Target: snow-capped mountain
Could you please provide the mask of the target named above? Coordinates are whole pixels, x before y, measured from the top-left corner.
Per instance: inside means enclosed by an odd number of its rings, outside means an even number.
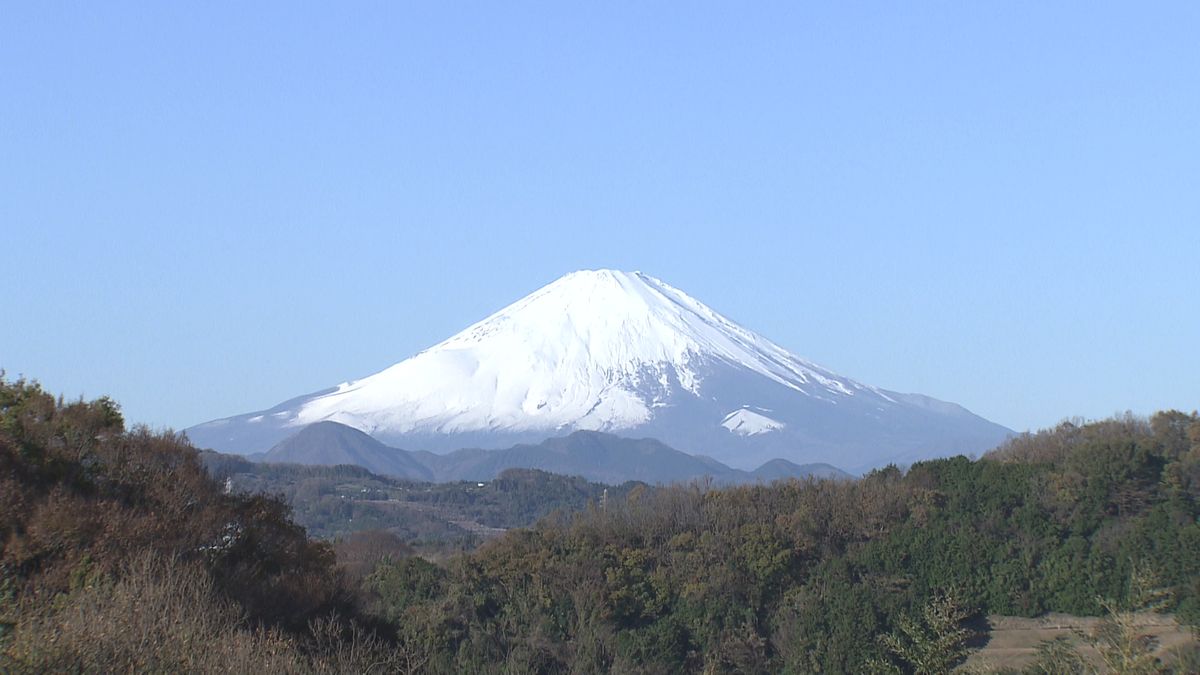
[[[428,349],[375,374],[281,404],[269,410],[206,423],[186,431],[197,445],[233,452],[260,452],[305,425],[331,420],[358,429],[392,445],[443,452],[464,446],[501,447],[585,429],[656,438],[684,452],[706,454],[743,469],[775,457],[804,462],[822,461],[854,469],[954,452],[981,452],[1002,440],[1010,432],[957,406],[923,396],[899,394],[858,383],[798,357],[770,341],[730,321],[682,291],[645,274],[602,270],[571,273]]]

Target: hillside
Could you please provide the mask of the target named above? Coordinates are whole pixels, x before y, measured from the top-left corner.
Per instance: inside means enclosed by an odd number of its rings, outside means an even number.
[[[0,673],[87,672],[350,672],[382,667],[403,673],[403,651],[369,625],[374,621],[360,612],[327,543],[312,541],[289,519],[287,506],[267,496],[227,494],[202,468],[194,448],[174,435],[126,429],[118,406],[109,399],[63,403],[31,383],[0,378]]]
[[[429,561],[395,535],[374,531],[348,533],[332,546],[307,539],[279,500],[227,489],[205,472],[196,450],[175,435],[124,430],[118,407],[108,399],[63,404],[28,382],[0,382],[0,670],[7,672],[85,671],[294,672],[662,672],[773,673],[946,672],[981,648],[980,656],[1019,649],[1029,672],[1074,672],[1089,659],[1112,664],[1100,672],[1198,672],[1200,647],[1172,622],[1194,627],[1200,619],[1200,415],[1166,411],[1147,420],[1129,417],[1023,435],[978,461],[960,457],[917,463],[905,473],[891,466],[854,481],[810,479],[721,488],[706,483],[614,490],[533,472],[504,475],[506,497],[482,501],[484,507],[529,517],[547,501],[521,495],[556,495],[584,506],[493,537],[474,550]],[[1055,613],[1089,618],[1078,641],[1035,645],[998,625],[988,632],[988,617],[1040,617]],[[376,480],[365,468],[278,468],[297,478],[331,472],[350,482]],[[230,470],[246,460],[209,455],[213,471]],[[440,494],[471,501],[462,486]]]
[[[527,527],[555,511],[578,512],[597,505],[607,493],[610,499],[621,499],[631,489],[644,485],[630,482],[619,486],[608,486],[536,470],[510,469],[487,481],[421,482],[381,476],[351,465],[323,466],[253,462],[237,456],[201,451],[201,461],[213,475],[238,493],[279,495],[292,509],[293,518],[313,537],[328,540],[343,539],[356,532],[379,530],[390,532],[423,555],[439,556],[449,551],[469,550],[510,529]]]
[[[656,483],[686,482],[706,478],[721,484],[730,484],[806,477],[810,475],[849,478],[848,474],[826,464],[800,466],[784,460],[775,460],[753,471],[737,470],[709,458],[688,455],[653,439],[630,439],[595,431],[576,431],[566,436],[550,438],[536,444],[520,444],[509,448],[492,450],[469,448],[442,454],[388,447],[354,428],[334,422],[320,422],[302,429],[273,447],[259,459],[266,462],[329,466],[343,464],[361,466],[375,473],[410,480],[442,482],[463,481],[489,481],[509,469],[534,469],[562,475],[579,476],[591,481],[616,485],[629,481]]]
[[[469,565],[425,569],[430,581],[421,595],[396,595],[385,564],[373,587],[379,612],[412,619],[439,635],[436,668],[446,672],[511,667],[612,672],[942,672],[985,644],[987,615],[1034,617],[1050,612],[1108,618],[1093,622],[1094,653],[1122,653],[1156,672],[1194,672],[1200,657],[1194,641],[1158,656],[1136,627],[1124,630],[1124,616],[1137,609],[1167,612],[1194,626],[1200,613],[1200,417],[1165,411],[1148,420],[1125,418],[1022,436],[983,459],[954,458],[917,463],[906,474],[889,467],[852,482],[813,481],[707,490],[697,486],[635,491],[606,509],[543,522],[531,530],[509,533],[468,556]],[[1069,644],[1036,656],[1031,672],[1056,672],[1076,654]],[[467,588],[478,594],[475,606],[445,611],[448,601]],[[910,658],[943,663],[933,670],[917,670]],[[462,633],[438,632],[448,625],[466,627]]]

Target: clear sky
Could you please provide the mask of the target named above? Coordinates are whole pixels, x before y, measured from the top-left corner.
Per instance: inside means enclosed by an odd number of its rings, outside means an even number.
[[[1200,2],[1091,2],[573,3],[357,3],[3,2],[0,13],[0,367],[72,397],[111,394],[133,422],[176,428],[257,408],[384,369],[571,270],[604,267],[650,272],[811,361],[867,383],[952,400],[1013,429],[1040,427],[1070,417],[1200,406]]]

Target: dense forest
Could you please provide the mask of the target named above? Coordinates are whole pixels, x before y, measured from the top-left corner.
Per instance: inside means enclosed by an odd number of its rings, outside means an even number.
[[[391,672],[644,672],[937,673],[961,663],[990,614],[1033,616],[1048,612],[1108,616],[1107,633],[1093,636],[1110,670],[1121,672],[1196,672],[1196,649],[1158,658],[1117,619],[1130,609],[1153,608],[1195,625],[1200,614],[1200,417],[1177,412],[1071,424],[1019,438],[976,461],[959,457],[879,470],[856,481],[797,481],[719,489],[704,483],[658,488],[640,486],[491,539],[476,549],[431,562],[393,533],[360,531],[331,544],[308,538],[280,498],[224,489],[182,437],[126,429],[113,401],[62,402],[28,381],[0,382],[0,671]],[[1048,645],[1030,672],[1084,672],[1088,666],[1062,645]]]
[[[1166,412],[1146,421],[1128,418],[1087,425],[1065,424],[1053,430],[1016,440],[977,462],[961,457],[881,470],[853,482],[814,481],[714,490],[697,485],[633,492],[624,502],[512,533],[443,568],[411,560],[383,565],[368,583],[381,610],[443,670],[472,669],[495,663],[544,671],[864,672],[870,664],[915,669],[912,664],[896,663],[881,636],[892,634],[939,599],[949,597],[965,619],[993,614],[1031,616],[1050,611],[1090,615],[1143,602],[1131,580],[1153,576],[1153,587],[1171,593],[1170,608],[1189,623],[1200,617],[1200,423],[1194,415]]]
[[[619,499],[641,483],[631,482],[615,487],[594,483],[577,476],[564,476],[533,469],[508,469],[490,481],[421,482],[377,475],[361,467],[349,465],[324,466],[255,462],[236,456],[202,450],[201,461],[215,478],[226,481],[229,489],[240,493],[277,495],[292,508],[293,519],[313,537],[332,540],[374,529],[387,529],[426,557],[441,557],[450,552],[472,550],[484,540],[510,529],[528,526],[557,510],[580,511],[604,499]]]

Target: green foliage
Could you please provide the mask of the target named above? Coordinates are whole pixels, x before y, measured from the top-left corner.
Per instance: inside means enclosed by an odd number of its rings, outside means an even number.
[[[411,608],[438,598],[445,592],[446,574],[443,569],[418,557],[405,557],[381,563],[364,582],[364,587],[376,596],[385,616],[393,620],[399,619]]]
[[[1131,673],[1148,664],[1146,644],[1122,617],[1150,602],[1191,622],[1200,618],[1200,417],[1168,411],[1146,421],[1130,417],[1027,435],[976,462],[959,457],[876,471],[858,481],[794,481],[717,490],[709,484],[612,487],[601,509],[602,486],[536,472],[508,472],[496,481],[439,486],[381,479],[355,467],[267,467],[213,454],[205,458],[214,480],[183,437],[126,429],[112,401],[62,403],[31,383],[0,381],[0,627],[0,670],[197,670],[465,672],[787,672],[944,672],[964,657],[966,611],[940,591],[948,587],[977,612],[1034,616],[1048,611],[1111,616],[1093,643]],[[335,538],[345,567],[338,570],[332,545],[311,539],[292,518],[289,503],[324,536]],[[1048,668],[1074,669],[1061,645],[1046,645],[1039,661]],[[138,636],[148,635],[164,647],[138,651]],[[480,543],[488,527],[509,530]],[[1156,569],[1156,581],[1138,581],[1144,569]]]
[[[1105,610],[1105,617],[1086,639],[1097,650],[1104,665],[1111,672],[1132,675],[1148,675],[1161,672],[1161,663],[1153,652],[1157,646],[1154,640],[1142,631],[1138,621],[1138,613],[1161,611],[1168,605],[1172,593],[1161,586],[1157,577],[1148,566],[1143,564],[1132,567],[1127,590],[1123,600],[1107,599],[1100,601]]]
[[[331,540],[343,539],[355,532],[387,529],[421,552],[436,555],[474,549],[479,543],[508,529],[526,527],[556,511],[577,512],[599,502],[606,489],[612,498],[622,498],[635,484],[604,486],[576,477],[561,476],[531,469],[508,469],[494,480],[482,483],[469,481],[435,484],[388,478],[354,466],[309,466],[286,464],[256,464],[239,457],[204,451],[201,456],[210,473],[220,480],[229,479],[234,490],[240,493],[277,495],[292,507],[294,519],[314,537]]]
[[[1131,570],[1124,600],[1106,598],[1099,601],[1105,615],[1090,632],[1077,631],[1078,637],[1093,649],[1097,659],[1087,659],[1078,646],[1066,637],[1039,644],[1037,660],[1024,671],[1032,675],[1068,675],[1088,673],[1116,673],[1124,675],[1148,675],[1162,673],[1196,673],[1196,656],[1200,643],[1193,644],[1169,656],[1166,662],[1156,654],[1158,643],[1143,623],[1146,617],[1162,611],[1169,604],[1172,592],[1160,584],[1158,576],[1143,563],[1134,565]]]
[[[4,648],[6,642],[10,640],[13,629],[16,625],[17,619],[17,609],[15,599],[16,595],[12,579],[6,567],[0,566],[0,649]]]
[[[948,672],[965,660],[969,652],[967,643],[974,633],[964,625],[970,614],[950,594],[938,594],[928,601],[917,616],[902,615],[896,619],[896,631],[881,636],[880,641],[887,652],[887,659],[868,659],[868,667],[873,671],[883,673],[910,673],[916,675],[937,675]]]
[[[949,587],[979,612],[1033,616],[1049,611],[1099,615],[1105,611],[1101,596],[1130,602],[1138,594],[1126,583],[1132,570],[1146,563],[1159,569],[1181,615],[1198,604],[1200,513],[1180,465],[1191,460],[1191,436],[1184,454],[1179,428],[1200,428],[1197,417],[1172,415],[1166,427],[1128,418],[1080,426],[1068,425],[1022,439],[977,462],[960,457],[919,463],[905,473],[889,467],[856,482],[799,481],[715,490],[703,485],[635,489],[606,506],[540,522],[531,532],[511,532],[446,567],[440,595],[401,594],[405,616],[433,616],[424,623],[442,627],[435,662],[486,672],[501,653],[507,669],[562,670],[594,668],[651,672],[864,672],[869,664],[902,672],[944,672],[966,656],[966,613],[938,590]]]
[[[1044,641],[1038,645],[1036,660],[1024,671],[1029,675],[1082,675],[1089,671],[1089,666],[1072,644],[1068,638],[1060,637],[1053,640]]]

